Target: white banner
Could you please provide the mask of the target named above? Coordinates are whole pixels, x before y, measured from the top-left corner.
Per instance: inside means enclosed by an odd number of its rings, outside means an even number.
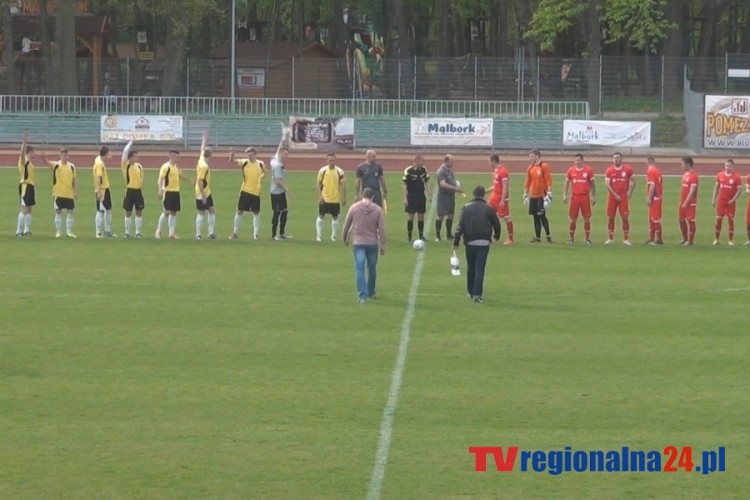
[[[265,69],[261,68],[239,68],[236,70],[237,80],[237,84],[239,88],[256,89],[263,89],[265,86]]]
[[[411,145],[420,146],[493,146],[493,118],[442,118],[411,118]]]
[[[603,146],[634,147],[649,147],[651,136],[651,122],[592,121],[582,120],[564,120],[563,129],[563,145],[568,146],[590,145]]]
[[[750,149],[750,96],[716,96],[706,95],[705,103],[704,148],[731,149]]]
[[[116,142],[127,141],[131,139],[138,141],[177,141],[183,138],[183,117],[178,115],[102,115],[100,122],[100,142]]]

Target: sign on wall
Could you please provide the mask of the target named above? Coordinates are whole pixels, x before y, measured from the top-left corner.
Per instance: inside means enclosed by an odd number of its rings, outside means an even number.
[[[259,68],[238,68],[236,72],[237,78],[237,84],[239,88],[248,89],[263,89],[265,86],[265,69]]]
[[[116,142],[132,140],[139,141],[176,141],[183,138],[183,117],[170,115],[103,115],[100,120],[100,142]]]
[[[411,118],[411,145],[420,146],[493,146],[493,118],[441,118]]]
[[[564,120],[563,127],[563,145],[568,146],[593,145],[598,146],[639,147],[649,147],[651,136],[651,122],[635,122],[575,120]]]
[[[338,150],[349,150],[354,149],[354,119],[346,117],[332,118],[290,117],[289,125],[292,131],[292,135],[290,143],[290,149],[319,150],[329,151]]]
[[[750,96],[716,96],[706,95],[705,99],[704,148],[729,149],[750,149]]]

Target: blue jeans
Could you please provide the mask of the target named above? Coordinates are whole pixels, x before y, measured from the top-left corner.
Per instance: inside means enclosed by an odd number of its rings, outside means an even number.
[[[485,273],[485,269],[488,257],[490,246],[479,246],[465,245],[467,268],[467,291],[471,297],[482,297],[483,291],[483,284]]]
[[[374,295],[377,275],[377,264],[379,252],[379,245],[353,245],[358,295],[360,299],[365,300]],[[365,265],[367,268],[367,276],[365,270]]]

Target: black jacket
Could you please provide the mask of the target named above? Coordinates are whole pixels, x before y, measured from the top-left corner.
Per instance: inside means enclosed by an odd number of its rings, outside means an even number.
[[[462,209],[458,226],[454,236],[454,246],[458,246],[463,235],[464,244],[477,240],[499,240],[501,232],[501,225],[496,211],[488,205],[483,198],[476,198],[465,205]]]

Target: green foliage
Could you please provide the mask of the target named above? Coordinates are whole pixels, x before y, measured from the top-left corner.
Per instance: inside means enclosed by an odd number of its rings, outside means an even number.
[[[605,7],[602,11],[602,20],[607,26],[607,33],[606,42],[612,43],[625,39],[639,49],[656,53],[656,43],[668,36],[669,30],[676,28],[675,24],[667,20],[664,9],[668,6],[666,0],[607,0]]]
[[[534,13],[530,24],[530,28],[525,35],[526,38],[532,38],[538,41],[542,50],[548,50],[552,49],[558,36],[573,26],[573,22],[577,16],[584,12],[588,5],[588,1],[574,0],[541,0],[538,7]]]

